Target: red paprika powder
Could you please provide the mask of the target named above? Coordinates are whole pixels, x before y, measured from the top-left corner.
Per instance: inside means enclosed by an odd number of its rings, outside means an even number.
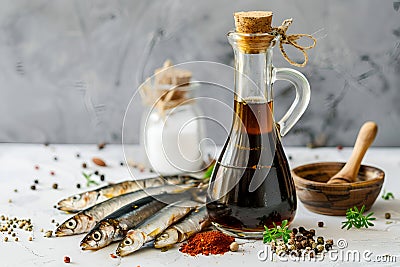
[[[218,231],[209,231],[207,232],[202,232],[195,235],[190,238],[185,244],[181,245],[180,250],[182,253],[186,253],[193,256],[200,254],[206,255],[215,254],[223,254],[230,250],[230,244],[235,241],[234,237],[229,236],[222,233]]]

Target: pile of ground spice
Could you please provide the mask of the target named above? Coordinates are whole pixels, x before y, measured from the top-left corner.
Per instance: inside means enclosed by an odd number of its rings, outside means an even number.
[[[206,255],[215,254],[223,254],[230,250],[230,244],[235,241],[234,237],[229,236],[222,233],[218,231],[210,231],[206,232],[202,232],[195,235],[188,240],[185,244],[181,245],[180,250],[183,253],[190,254],[188,255],[194,256],[200,254]]]

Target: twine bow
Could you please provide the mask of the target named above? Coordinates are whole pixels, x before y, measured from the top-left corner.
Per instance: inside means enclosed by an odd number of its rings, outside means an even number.
[[[281,38],[279,43],[279,47],[284,58],[291,64],[298,67],[303,67],[307,64],[308,60],[307,50],[311,49],[311,48],[315,47],[316,43],[316,39],[312,36],[309,34],[297,34],[287,35],[286,32],[288,28],[291,24],[292,23],[292,19],[286,19],[282,24],[282,25],[274,29],[277,35],[279,35]],[[304,61],[301,63],[297,63],[290,59],[285,51],[283,45],[286,44],[291,45],[299,50],[303,53],[304,57]],[[297,43],[298,38],[299,39],[303,37],[308,38],[309,38],[314,42],[309,46],[302,46]]]

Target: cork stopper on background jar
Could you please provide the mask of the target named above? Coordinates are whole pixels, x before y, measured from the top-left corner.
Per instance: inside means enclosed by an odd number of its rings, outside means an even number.
[[[243,33],[267,33],[272,31],[272,19],[273,13],[270,11],[249,11],[247,12],[238,12],[234,13],[235,23],[236,32]]]

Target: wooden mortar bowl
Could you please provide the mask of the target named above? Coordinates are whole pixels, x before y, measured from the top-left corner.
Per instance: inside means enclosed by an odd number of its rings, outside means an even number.
[[[326,182],[340,170],[346,164],[339,162],[322,162],[318,163],[307,164],[297,167],[292,170],[292,174],[296,187],[296,192],[299,198],[306,208],[311,211],[316,213],[328,215],[345,215],[348,208],[356,206],[360,208],[365,204],[365,210],[369,210],[380,193],[384,180],[385,173],[380,169],[371,166],[361,165],[356,182],[340,184],[327,184]]]

